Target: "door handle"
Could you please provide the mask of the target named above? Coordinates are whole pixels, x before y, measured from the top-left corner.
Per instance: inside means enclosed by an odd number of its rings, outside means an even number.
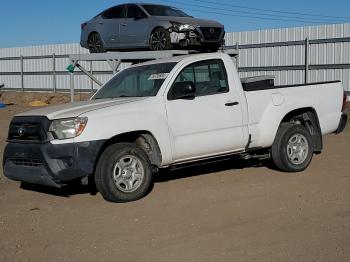
[[[128,24],[124,23],[121,23],[121,26],[126,26]]]
[[[100,22],[97,24],[102,25],[103,25],[103,22]]]
[[[239,102],[229,102],[225,103],[225,106],[234,106],[239,104]]]

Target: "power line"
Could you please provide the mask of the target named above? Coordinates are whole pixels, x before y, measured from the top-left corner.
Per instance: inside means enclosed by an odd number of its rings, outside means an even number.
[[[237,15],[224,13],[212,11],[202,10],[189,9],[185,7],[181,7],[184,8],[184,9],[192,12],[203,13],[207,13],[220,15],[232,17],[251,18],[249,19],[267,20],[281,21],[288,22],[299,22],[301,23],[306,22],[315,24],[319,24],[319,23],[307,21],[299,20],[290,20],[273,18],[267,19],[269,18],[257,17],[253,16]]]
[[[345,20],[348,22],[350,19],[350,17],[339,16],[335,16],[316,14],[304,13],[298,12],[294,12],[278,10],[266,9],[260,8],[256,8],[245,6],[230,4],[220,2],[220,6],[221,5],[238,8],[252,10],[270,12],[274,13],[289,14],[303,16],[323,17],[326,18],[333,18]],[[217,5],[218,3],[216,2],[204,0],[192,0],[194,1],[204,3]]]
[[[187,3],[177,1],[178,4],[183,5],[181,8],[183,8],[192,12],[207,13],[217,14],[219,15],[230,16],[246,18],[264,20],[272,20],[277,21],[294,22],[311,23],[318,24],[327,22],[325,21],[307,20],[305,19],[288,19],[269,17],[262,17],[261,15],[265,16],[269,16],[265,14],[256,14],[260,16],[245,15],[231,14],[233,13],[243,13],[238,11],[237,11],[211,7],[195,5]],[[209,9],[211,10],[209,11],[207,10],[196,10],[187,8],[188,5],[195,6],[200,8]],[[214,11],[210,11],[213,10],[217,10],[230,12],[230,14]],[[173,1],[165,0],[161,0],[159,1],[165,2],[174,3]]]
[[[244,11],[239,11],[231,9],[215,7],[212,7],[200,5],[178,1],[177,2],[177,3],[195,7],[210,9],[213,9],[221,11],[228,11],[233,13],[253,15],[261,17],[262,16],[267,16],[268,19],[271,19],[271,15],[273,17],[282,18],[284,22],[285,21],[287,17],[288,18],[301,22],[307,22],[324,23],[335,22],[334,20],[326,19],[322,19],[322,18],[317,20],[312,18],[304,18],[292,16],[280,15],[275,15],[263,13]],[[165,2],[174,3],[173,1],[166,0],[162,0]]]

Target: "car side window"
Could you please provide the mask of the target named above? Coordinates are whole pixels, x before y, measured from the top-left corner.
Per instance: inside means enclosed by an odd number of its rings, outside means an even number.
[[[212,95],[227,92],[229,91],[229,88],[227,78],[227,74],[223,62],[218,59],[213,60],[209,60],[197,62],[190,65],[183,69],[177,77],[174,83],[178,82],[191,81],[195,84],[196,90],[195,96],[199,96]]]
[[[122,18],[124,17],[124,5],[119,5],[121,6],[116,6],[106,10],[103,14],[102,13],[103,18],[107,19],[111,19]]]
[[[129,18],[135,18],[137,14],[143,14],[145,16],[144,12],[136,5],[128,5],[127,8],[127,13],[126,17]]]

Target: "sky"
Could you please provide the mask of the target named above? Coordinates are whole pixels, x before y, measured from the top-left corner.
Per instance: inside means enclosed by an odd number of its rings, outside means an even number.
[[[178,7],[194,17],[216,20],[224,24],[226,32],[241,31],[249,31],[263,29],[312,25],[350,22],[350,0],[342,0],[328,1],[322,0],[295,0],[291,1],[275,0],[247,0],[243,1],[227,0],[149,0],[145,2],[160,3]],[[0,47],[10,47],[80,42],[80,27],[81,23],[90,19],[100,12],[109,7],[131,1],[107,0],[14,0],[8,1],[3,0],[0,4]]]

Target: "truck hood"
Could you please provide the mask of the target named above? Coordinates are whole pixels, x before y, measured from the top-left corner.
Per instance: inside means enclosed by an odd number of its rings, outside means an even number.
[[[54,106],[50,106],[37,109],[26,112],[16,115],[17,116],[45,116],[50,120],[63,118],[76,117],[87,112],[109,107],[142,100],[148,99],[144,97],[135,97],[133,98],[116,98],[100,99],[71,103]]]
[[[223,27],[223,25],[216,21],[210,20],[201,19],[190,17],[180,17],[162,16],[156,16],[155,18],[158,20],[166,21],[170,21],[185,24],[190,24],[195,26],[206,27]]]

